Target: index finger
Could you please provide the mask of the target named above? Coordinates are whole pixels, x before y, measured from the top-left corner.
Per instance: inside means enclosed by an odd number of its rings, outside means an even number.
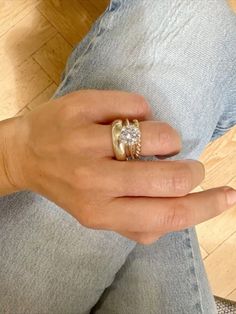
[[[113,90],[101,90],[92,89],[88,90],[82,90],[71,93],[71,102],[75,101],[75,103],[81,110],[84,118],[88,121],[99,123],[110,123],[114,120],[119,118],[122,119],[129,118],[127,119],[147,120],[153,118],[151,107],[148,103],[146,99],[141,95],[136,93],[123,91]],[[80,106],[78,106],[78,101],[79,101]]]

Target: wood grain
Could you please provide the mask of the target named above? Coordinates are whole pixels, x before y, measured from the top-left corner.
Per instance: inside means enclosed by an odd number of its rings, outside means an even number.
[[[41,46],[56,34],[56,31],[46,19],[36,10],[32,10],[26,17],[14,26],[6,33],[2,37],[1,35],[0,47],[1,72],[6,74],[11,71],[16,72],[16,67],[26,60],[30,57],[32,53],[36,52]]]
[[[94,19],[99,15],[100,11],[98,9],[98,5],[96,5],[97,10],[94,12],[94,5],[89,6],[89,2],[86,6],[84,1],[70,0],[53,0],[49,1],[42,1],[37,7],[42,14],[48,19],[61,35],[73,46],[80,41],[89,30],[91,26]],[[102,4],[99,7],[102,11]],[[91,3],[95,4],[95,1],[91,2]]]
[[[20,21],[24,19],[32,10],[39,2],[39,0],[1,0],[0,3],[0,37]]]
[[[44,70],[51,78],[56,84],[59,84],[61,77],[62,72],[65,66],[66,61],[72,50],[72,46],[65,41],[63,37],[59,34],[56,35],[56,36],[51,39],[45,44],[35,53],[33,54],[33,58]]]
[[[222,243],[217,250],[216,250],[206,258],[205,258],[204,262],[210,282],[214,293],[221,296],[226,297],[229,293],[233,291],[235,287],[236,271],[236,252],[235,248],[236,238],[236,231],[227,241]]]
[[[236,0],[228,0],[228,2],[231,7],[236,14]]]
[[[49,86],[43,91],[35,98],[31,101],[27,107],[31,110],[35,109],[37,106],[49,100],[52,96],[56,90],[57,89],[57,85],[54,83],[53,83]]]
[[[232,300],[236,300],[236,290],[235,288],[232,292],[227,295],[227,299],[228,298]]]
[[[24,62],[20,66],[16,67],[15,72],[11,72],[6,76],[1,78],[0,83],[0,90],[4,91],[4,93],[1,93],[0,120],[2,120],[13,116],[26,106],[32,99],[38,95],[48,86],[53,82],[48,76],[35,61],[31,57]]]
[[[202,258],[205,259],[208,255],[208,254],[202,246],[200,244],[200,249]]]
[[[236,173],[236,127],[235,127],[221,138],[211,143],[207,148],[200,158],[206,167],[206,175],[205,180],[201,183],[201,187],[205,189],[212,187],[215,187],[221,185],[227,185],[232,179]]]

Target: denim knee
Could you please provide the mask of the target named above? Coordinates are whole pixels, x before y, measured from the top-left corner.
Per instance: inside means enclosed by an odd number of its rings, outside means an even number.
[[[216,130],[223,126],[224,131],[235,124],[236,116],[235,104],[232,100],[234,96],[232,84],[235,79],[236,67],[235,57],[236,53],[236,24],[235,17],[224,0],[199,1],[179,0],[164,1],[156,0],[114,0],[94,28],[81,52],[77,54],[71,67],[54,97],[59,96],[70,91],[87,88],[106,89],[117,89],[137,92],[145,96],[152,108],[155,118],[169,123],[179,131],[183,142],[183,150],[178,158],[184,157],[197,158],[207,144],[216,134]],[[78,44],[78,51],[82,48]]]

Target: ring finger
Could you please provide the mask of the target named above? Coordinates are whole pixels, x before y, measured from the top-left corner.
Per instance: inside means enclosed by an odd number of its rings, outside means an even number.
[[[141,150],[140,155],[144,156],[159,155],[173,155],[178,153],[181,149],[181,140],[176,130],[166,123],[157,121],[142,121],[139,122],[141,134]],[[77,136],[80,140],[78,147],[82,148],[84,151],[89,152],[94,156],[101,157],[115,157],[113,150],[112,142],[111,125],[90,124],[90,125],[85,127],[83,134],[83,139]]]

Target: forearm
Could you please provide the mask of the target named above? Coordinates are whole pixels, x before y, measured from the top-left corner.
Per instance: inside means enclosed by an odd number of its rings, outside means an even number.
[[[15,179],[15,172],[9,169],[12,167],[10,166],[13,161],[13,159],[16,160],[16,158],[11,158],[11,155],[17,155],[17,149],[14,150],[13,144],[14,142],[13,140],[15,135],[16,129],[16,118],[11,118],[13,119],[8,119],[0,122],[0,194],[1,196],[15,192],[21,189],[17,185]],[[16,168],[21,166],[19,165],[15,165]]]

